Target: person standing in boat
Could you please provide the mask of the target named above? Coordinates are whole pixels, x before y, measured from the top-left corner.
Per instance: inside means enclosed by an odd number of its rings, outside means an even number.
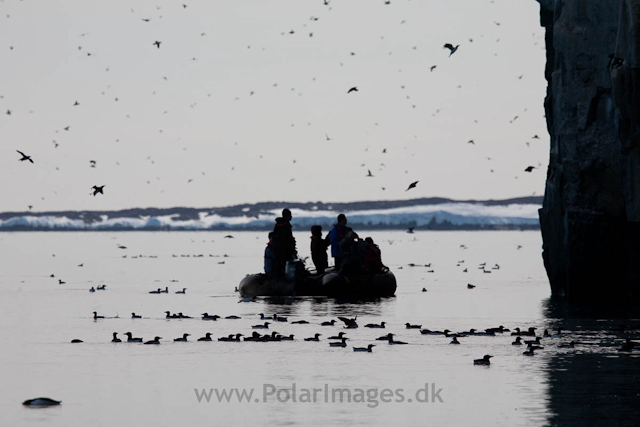
[[[274,268],[276,275],[281,276],[285,275],[286,262],[294,260],[297,256],[296,243],[292,233],[292,227],[290,223],[292,216],[291,211],[285,208],[282,212],[282,217],[276,218],[276,223],[273,232],[273,236],[272,245],[275,256],[275,264]]]
[[[340,269],[344,260],[344,253],[340,245],[340,243],[352,229],[346,226],[347,222],[347,217],[342,213],[337,216],[337,224],[334,224],[333,229],[329,233],[329,241],[331,245],[331,252],[334,259],[335,266],[336,272]]]
[[[265,249],[264,256],[264,270],[266,275],[271,276],[275,276],[275,266],[276,260],[272,245],[273,235],[273,231],[268,234],[269,240]]]
[[[367,237],[365,240],[366,245],[363,252],[363,268],[365,272],[374,274],[375,273],[380,273],[384,266],[381,260],[381,252],[377,244],[376,245],[371,237]]]
[[[311,228],[311,242],[310,247],[312,260],[316,268],[317,274],[323,274],[328,265],[327,249],[330,244],[328,238],[322,239],[322,227],[319,225],[313,225]]]
[[[349,275],[350,274],[358,274],[362,270],[363,264],[363,258],[366,244],[354,231],[350,229],[340,243],[340,248],[343,254],[343,258],[341,262],[341,266],[338,273]]]

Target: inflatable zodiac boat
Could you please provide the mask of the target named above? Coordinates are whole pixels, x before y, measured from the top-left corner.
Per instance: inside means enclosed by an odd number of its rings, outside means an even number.
[[[397,287],[395,275],[387,268],[378,273],[339,274],[330,268],[323,274],[313,274],[305,270],[299,271],[294,277],[278,278],[269,276],[261,273],[248,275],[241,281],[238,290],[242,297],[255,296],[317,296],[363,298],[389,297],[394,295]]]

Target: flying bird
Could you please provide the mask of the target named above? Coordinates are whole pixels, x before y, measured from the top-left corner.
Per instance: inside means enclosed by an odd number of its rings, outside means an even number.
[[[533,166],[529,166],[523,171],[528,172],[532,172],[535,167]]]
[[[437,65],[434,65],[430,67],[430,71],[433,72],[434,69],[437,68]]]
[[[416,182],[411,183],[405,191],[409,191],[411,189],[416,187],[419,181],[414,181]]]
[[[156,46],[157,46],[158,50],[160,47],[161,42],[160,41],[156,41],[152,44]]]
[[[457,50],[459,47],[459,45],[456,45],[455,47],[451,44],[449,43],[447,43],[442,47],[450,50],[450,54],[449,56],[453,55]]]
[[[357,87],[353,87],[349,89],[347,93],[356,92],[358,91]]]
[[[103,190],[103,189],[105,185],[99,186],[95,186],[95,185],[91,188],[93,189],[93,193],[89,193],[91,194],[94,196],[95,196],[99,193],[104,195]]]
[[[18,161],[24,161],[28,160],[29,161],[33,164],[34,163],[31,157],[18,150],[15,150],[23,157]]]

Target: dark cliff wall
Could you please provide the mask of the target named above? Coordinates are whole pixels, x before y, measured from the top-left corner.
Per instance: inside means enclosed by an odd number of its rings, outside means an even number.
[[[548,130],[551,138],[550,160],[540,221],[543,240],[543,256],[553,294],[569,298],[597,299],[606,297],[621,298],[640,295],[640,75],[638,66],[640,61],[640,0],[538,0],[541,7],[541,25],[546,28],[547,64],[545,73],[548,84],[545,106]]]

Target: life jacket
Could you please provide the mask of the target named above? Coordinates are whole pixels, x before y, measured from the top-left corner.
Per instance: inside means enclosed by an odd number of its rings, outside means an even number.
[[[368,244],[364,251],[364,258],[363,267],[371,271],[379,271],[383,265],[381,259],[381,252],[377,244]]]

